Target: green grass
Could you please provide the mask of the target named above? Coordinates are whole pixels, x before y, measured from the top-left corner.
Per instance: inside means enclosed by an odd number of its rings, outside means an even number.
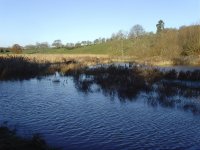
[[[23,54],[32,54],[36,53],[47,54],[108,54],[110,53],[110,49],[108,44],[97,44],[99,45],[84,46],[86,47],[77,48],[70,50],[69,50],[65,48],[55,49],[57,48],[53,49],[46,49],[30,50],[24,50]]]
[[[90,54],[103,55],[118,56],[122,56],[122,50],[121,41],[112,41],[114,42],[109,42],[95,45],[87,46],[82,47],[69,50],[70,49],[62,48],[58,48],[60,49],[54,48],[40,49],[36,49],[24,50],[23,53],[26,54]],[[123,41],[124,47],[123,46],[124,52],[124,56],[132,56],[134,55],[134,51],[133,42],[130,40],[125,40]]]

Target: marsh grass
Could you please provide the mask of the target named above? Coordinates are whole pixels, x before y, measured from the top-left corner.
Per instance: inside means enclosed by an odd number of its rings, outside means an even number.
[[[131,67],[127,66],[121,67],[123,66],[118,66],[112,65],[112,60],[106,56],[102,57],[102,56],[98,57],[90,56],[85,56],[81,55],[76,57],[72,56],[65,57],[65,56],[61,57],[58,55],[54,56],[50,55],[42,55],[37,57],[37,55],[29,56],[28,57],[20,55],[10,55],[6,56],[0,56],[0,80],[19,79],[27,79],[39,76],[42,76],[52,74],[56,72],[60,72],[66,75],[84,74],[89,75],[101,75],[105,77],[107,75],[114,75],[119,78],[117,82],[121,81],[123,78],[131,76],[132,79],[139,78],[143,77],[146,82],[152,83],[161,79],[178,80],[185,80],[200,81],[200,71],[196,70],[192,72],[179,72],[172,70],[165,72],[160,71],[160,70],[149,67],[148,66],[145,70],[142,66],[144,65],[139,65],[139,67],[133,66]],[[101,67],[90,67],[95,66],[101,64],[111,64],[107,68],[102,65]]]
[[[14,79],[24,79],[37,76],[38,75],[43,75],[46,73],[49,66],[47,63],[43,64],[38,64],[37,62],[31,61],[28,58],[24,57],[19,57],[11,56],[9,57],[0,57],[0,78],[1,80]]]
[[[3,55],[1,56],[0,57],[0,80],[19,79],[28,79],[33,77],[42,76],[46,75],[53,74],[57,71],[60,72],[68,72],[74,70],[78,70],[77,71],[81,68],[85,66],[90,66],[95,65],[101,63],[107,63],[111,61],[110,59],[105,56],[88,56],[84,55],[76,56],[77,57],[70,55],[71,56],[51,55]]]

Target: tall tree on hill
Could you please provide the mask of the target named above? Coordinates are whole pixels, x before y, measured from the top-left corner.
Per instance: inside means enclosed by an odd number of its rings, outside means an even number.
[[[157,33],[159,33],[164,30],[164,26],[165,24],[163,20],[159,20],[157,26],[156,24],[157,29]]]

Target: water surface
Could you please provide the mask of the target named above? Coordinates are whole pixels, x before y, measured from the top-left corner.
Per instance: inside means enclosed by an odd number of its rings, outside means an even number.
[[[81,82],[83,78],[87,81],[87,77],[59,77],[60,81],[56,83],[52,82],[53,76],[36,79],[21,81],[0,81],[0,122],[7,121],[11,125],[17,125],[18,133],[28,137],[34,133],[41,133],[50,145],[61,147],[64,149],[152,149],[200,149],[200,96],[199,92],[196,88],[192,89],[186,87],[180,89],[173,85],[170,92],[165,90],[169,88],[167,83],[163,86],[155,85],[156,90],[151,91],[147,93],[138,91],[132,95],[128,95],[124,92],[119,90],[104,88],[96,82],[89,82],[89,84]]]

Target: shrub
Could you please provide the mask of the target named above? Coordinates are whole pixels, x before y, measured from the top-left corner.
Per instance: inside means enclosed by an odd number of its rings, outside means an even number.
[[[194,26],[183,27],[179,29],[179,44],[181,48],[182,52],[182,56],[183,55],[200,54],[200,25],[192,25]]]
[[[22,47],[18,44],[14,44],[11,49],[13,53],[19,54],[22,53]]]

